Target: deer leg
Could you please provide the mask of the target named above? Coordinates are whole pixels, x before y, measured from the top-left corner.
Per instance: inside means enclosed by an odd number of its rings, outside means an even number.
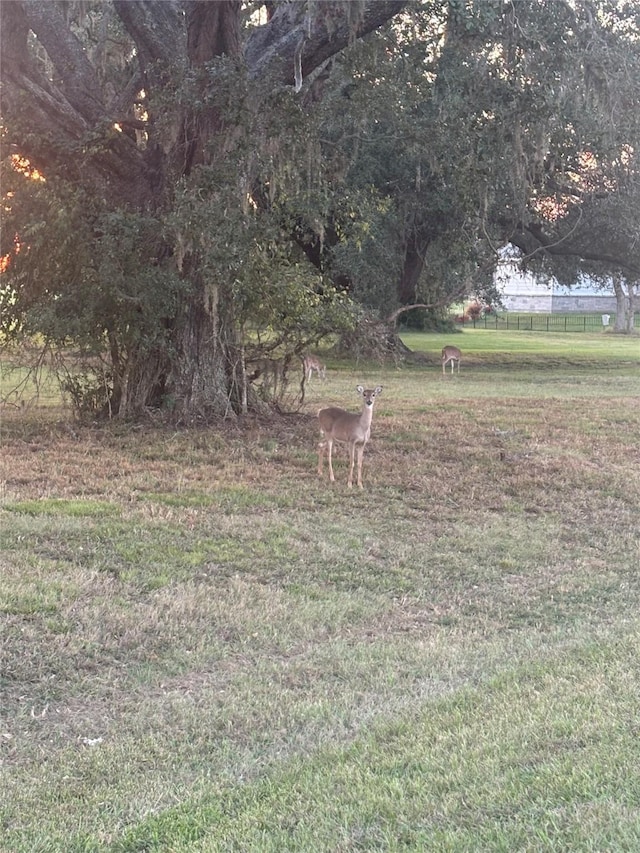
[[[330,480],[332,482],[336,481],[335,480],[332,464],[332,455],[333,441],[330,439],[327,440],[328,452],[328,457]]]
[[[355,462],[355,442],[351,442],[349,446],[350,454],[350,466],[348,482],[348,487],[352,489],[353,481],[353,474]]]
[[[362,478],[362,469],[364,449],[365,445],[363,444],[359,445],[357,450],[358,458],[357,484],[359,488],[363,489]]]
[[[326,441],[321,441],[318,445],[319,456],[318,457],[318,475],[322,477],[323,469],[324,454],[326,443]]]

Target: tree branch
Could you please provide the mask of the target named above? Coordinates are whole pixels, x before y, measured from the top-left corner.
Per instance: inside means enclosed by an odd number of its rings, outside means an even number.
[[[152,64],[158,63],[166,67],[175,63],[177,58],[186,56],[186,37],[180,2],[176,0],[165,0],[161,2],[154,0],[113,0],[114,9],[136,45],[138,59],[142,71],[147,74]]]
[[[345,8],[339,18],[334,8],[330,18],[323,13],[323,4],[285,3],[278,5],[269,23],[255,30],[249,38],[245,50],[245,58],[250,76],[254,78],[270,75],[285,85],[294,85],[296,53],[299,54],[303,79],[329,58],[344,49],[356,36],[361,37],[374,30],[403,10],[408,5],[408,0],[375,0],[366,4],[361,20],[354,25],[349,19]]]
[[[566,237],[558,239],[547,236],[539,223],[521,224],[519,229],[509,235],[509,242],[521,250],[526,257],[531,257],[537,253],[543,253],[553,257],[579,258],[583,260],[602,264],[617,267],[628,272],[632,278],[640,278],[640,265],[629,259],[628,252],[624,250],[620,255],[607,251],[603,251],[593,248],[593,244],[588,245],[582,240],[573,241]]]
[[[101,97],[101,87],[95,70],[91,64],[81,43],[68,27],[61,10],[56,4],[44,4],[38,0],[24,0],[23,6],[28,25],[46,51],[59,76],[64,93],[65,98],[73,109],[88,123],[94,124],[106,118],[106,109]]]

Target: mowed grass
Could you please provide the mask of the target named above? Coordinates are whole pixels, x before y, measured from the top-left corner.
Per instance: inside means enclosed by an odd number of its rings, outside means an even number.
[[[467,330],[456,336],[406,336],[424,362],[394,368],[329,360],[328,380],[311,384],[303,413],[283,418],[180,431],[149,426],[78,426],[49,408],[2,412],[0,531],[0,849],[16,853],[60,851],[640,850],[640,742],[638,724],[640,681],[640,347],[637,340],[601,335],[613,348],[605,352],[588,336],[527,335],[529,342],[487,330]],[[333,403],[358,409],[357,384],[382,384],[364,467],[364,491],[346,489],[346,453],[337,450],[335,485],[316,477],[317,408]],[[460,375],[442,377],[438,351],[452,341],[464,351]]]
[[[448,336],[407,333],[402,336],[409,347],[419,352],[426,351],[439,358],[438,345],[442,342],[456,344],[463,352],[466,363],[481,367],[495,368],[501,365],[517,369],[527,369],[533,365],[543,372],[550,369],[569,371],[576,367],[588,367],[595,371],[606,371],[613,367],[617,373],[626,368],[637,369],[640,352],[640,338],[614,334],[610,332],[548,333],[467,328],[463,331]]]

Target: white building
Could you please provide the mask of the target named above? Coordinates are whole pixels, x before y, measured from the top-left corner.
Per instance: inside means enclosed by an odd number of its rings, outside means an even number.
[[[553,278],[543,278],[520,270],[517,260],[505,255],[495,275],[495,282],[502,299],[505,310],[517,312],[534,313],[616,313],[616,301],[613,291],[613,284],[609,290],[598,285],[585,277],[571,287],[562,286]]]

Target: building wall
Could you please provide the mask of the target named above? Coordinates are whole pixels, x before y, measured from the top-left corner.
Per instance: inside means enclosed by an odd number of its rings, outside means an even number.
[[[536,313],[549,313],[552,309],[552,290],[548,283],[539,281],[530,273],[521,271],[516,263],[512,261],[507,261],[500,264],[495,279],[505,310],[517,312]]]
[[[503,292],[502,299],[504,309],[508,311],[530,313],[550,313],[552,310],[552,297],[551,293],[544,295],[535,295],[511,293],[507,294]]]
[[[588,313],[595,312],[616,314],[616,301],[612,291],[608,293],[586,279],[578,282],[570,288],[561,285],[554,279],[537,279],[530,273],[521,271],[515,261],[507,260],[500,264],[495,277],[495,282],[502,298],[504,309],[508,311],[528,313]]]
[[[589,296],[585,295],[552,295],[551,313],[567,313],[572,312],[585,313],[598,312],[616,314],[616,300],[614,296],[600,295],[593,295]]]

